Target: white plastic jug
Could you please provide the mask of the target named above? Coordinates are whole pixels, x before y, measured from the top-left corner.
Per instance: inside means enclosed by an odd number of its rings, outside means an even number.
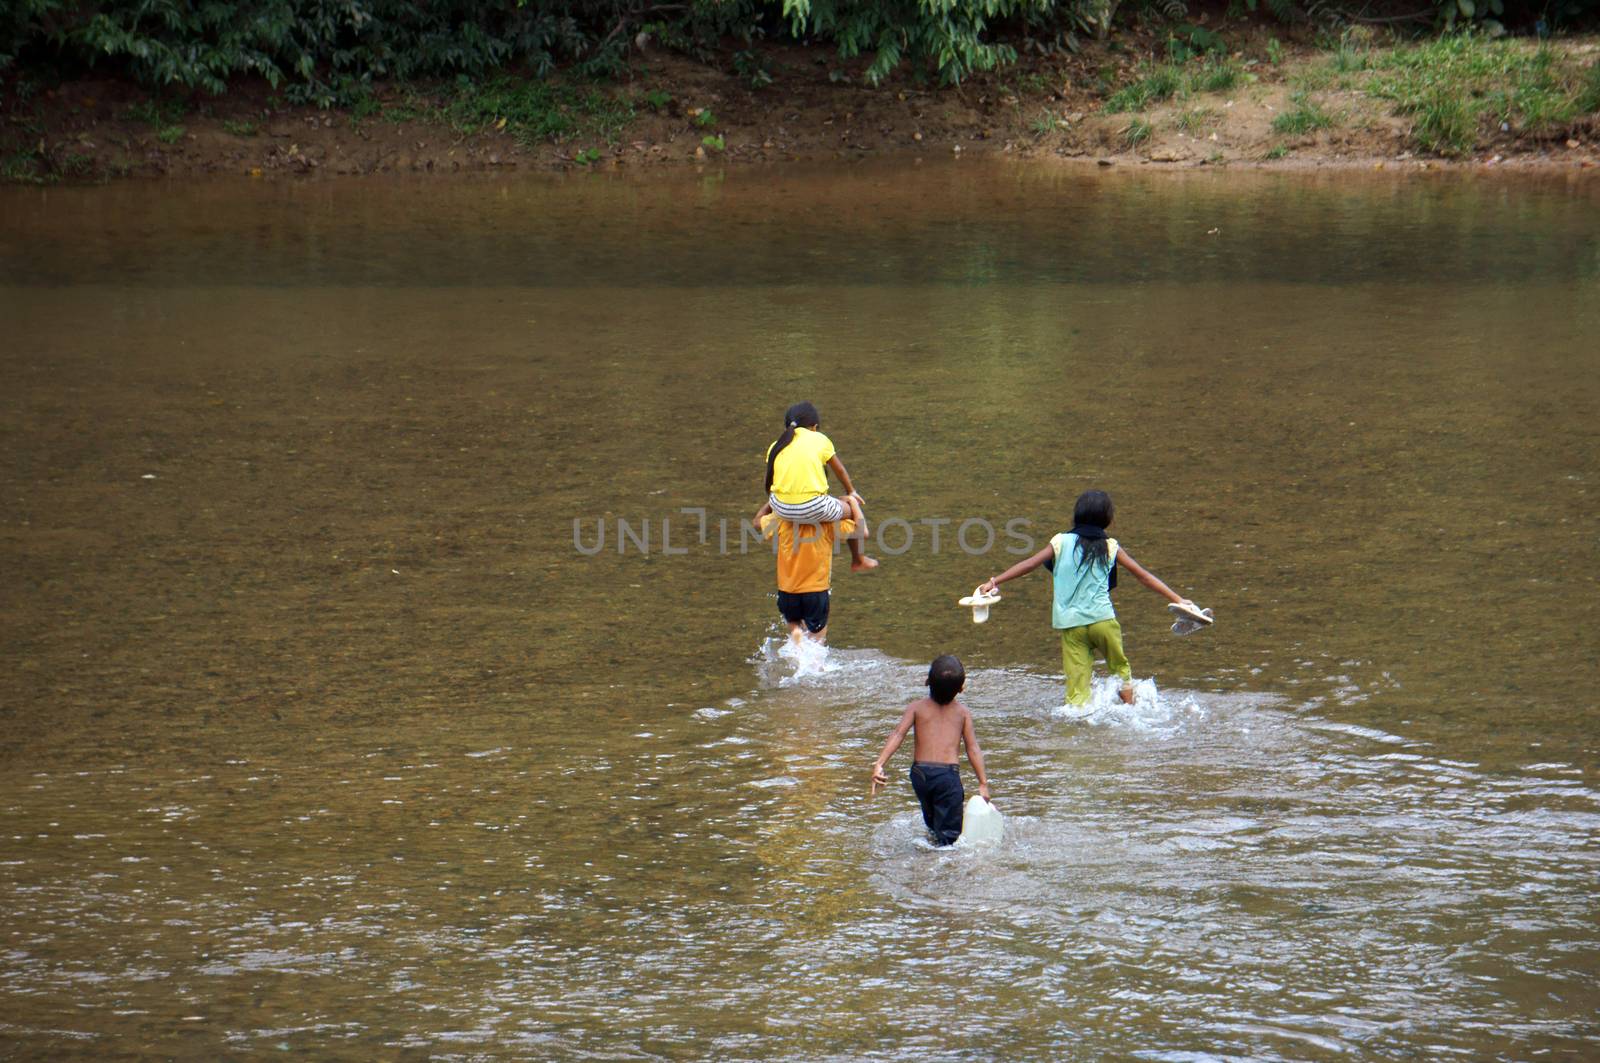
[[[1004,816],[988,801],[980,795],[973,795],[965,805],[961,840],[968,842],[996,841],[1002,838],[1004,833]]]

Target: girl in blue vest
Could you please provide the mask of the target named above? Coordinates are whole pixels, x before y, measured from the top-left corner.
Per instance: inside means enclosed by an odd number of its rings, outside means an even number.
[[[1060,631],[1068,705],[1083,705],[1089,701],[1094,656],[1102,656],[1110,670],[1122,678],[1121,699],[1129,705],[1134,701],[1131,668],[1123,650],[1121,630],[1108,592],[1116,585],[1116,566],[1124,568],[1138,581],[1172,602],[1193,605],[1140,565],[1105,532],[1114,517],[1111,496],[1097,489],[1084,492],[1075,503],[1072,530],[1052,537],[1049,546],[988,581],[979,590],[992,593],[998,585],[1044,566],[1053,573],[1052,627]]]

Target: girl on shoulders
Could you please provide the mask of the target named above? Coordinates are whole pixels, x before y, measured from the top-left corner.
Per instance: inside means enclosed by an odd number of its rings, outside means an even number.
[[[863,504],[829,438],[820,431],[820,417],[812,402],[800,402],[788,408],[785,414],[785,430],[766,452],[765,488],[768,498],[755,516],[757,526],[769,512],[794,524],[820,526],[850,519],[850,510],[845,500],[828,495],[827,470],[831,469],[845,489],[846,498],[853,498],[858,505]],[[878,562],[865,556],[859,534],[847,538],[852,557],[852,570],[858,571],[877,567]]]

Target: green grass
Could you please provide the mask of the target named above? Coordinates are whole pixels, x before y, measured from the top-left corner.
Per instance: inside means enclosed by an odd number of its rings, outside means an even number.
[[[473,134],[492,129],[503,130],[526,147],[578,138],[598,138],[614,144],[638,112],[633,99],[614,97],[595,87],[507,76],[501,76],[479,83],[464,78],[433,90],[407,86],[396,103],[386,104],[369,95],[360,98],[352,109],[352,121],[373,117],[395,124],[426,120],[445,122],[460,133]],[[660,105],[664,107],[671,99],[663,93]]]
[[[1190,74],[1189,87],[1192,92],[1224,92],[1234,88],[1246,80],[1247,76],[1241,67],[1231,61],[1212,56],[1207,58]]]
[[[1408,102],[1407,109],[1415,118],[1412,133],[1413,140],[1425,150],[1439,154],[1462,154],[1471,150],[1477,139],[1479,107],[1443,89],[1430,92],[1425,98]]]
[[[1576,100],[1579,111],[1584,114],[1592,114],[1600,112],[1600,60],[1596,60],[1587,69],[1583,77]]]
[[[146,123],[155,129],[157,139],[165,144],[173,144],[185,134],[185,127],[177,123],[188,111],[183,101],[152,98],[132,105],[125,111],[129,119]]]
[[[632,100],[614,98],[596,88],[572,86],[545,81],[500,77],[484,83],[459,86],[439,111],[459,132],[474,133],[491,127],[504,129],[525,147],[579,136],[598,136],[613,144],[636,113]]]
[[[46,179],[42,174],[37,151],[31,147],[0,155],[0,183],[43,183]]]
[[[1173,63],[1147,68],[1148,72],[1138,80],[1112,93],[1105,104],[1105,111],[1112,114],[1141,111],[1151,103],[1167,99],[1178,93],[1184,86],[1183,69]]]
[[[1031,123],[1030,127],[1036,136],[1044,136],[1056,131],[1060,124],[1059,118],[1055,112],[1047,108],[1039,113]]]
[[[1299,91],[1316,91],[1327,89],[1341,79],[1330,66],[1322,65],[1309,65],[1291,74],[1287,80],[1290,85]]]
[[[1296,92],[1289,97],[1294,108],[1275,116],[1271,126],[1274,132],[1287,135],[1303,135],[1335,125],[1335,118],[1312,102],[1305,92]]]
[[[173,124],[185,115],[186,109],[181,101],[151,98],[131,105],[127,108],[126,115],[130,120],[143,122],[154,127],[160,127]]]
[[[1397,113],[1414,117],[1412,138],[1421,149],[1441,154],[1462,154],[1472,150],[1485,123],[1504,124],[1523,135],[1553,136],[1570,127],[1578,118],[1600,107],[1600,75],[1593,66],[1584,71],[1547,44],[1499,39],[1462,33],[1371,56],[1366,91],[1391,102]]]
[[[1050,79],[1038,72],[1026,72],[1018,75],[1017,80],[1017,87],[1025,93],[1037,95],[1046,91],[1050,88]]]
[[[250,120],[242,120],[226,119],[221,123],[224,131],[232,135],[243,137],[255,137],[260,129],[257,122]]]
[[[1196,93],[1225,92],[1245,82],[1249,77],[1239,65],[1229,60],[1210,55],[1202,59],[1185,64],[1170,63],[1145,67],[1143,77],[1113,92],[1105,102],[1104,111],[1111,114],[1142,111],[1151,104],[1174,98],[1185,98]]]
[[[352,123],[357,123],[381,115],[384,110],[382,102],[369,91],[362,90],[354,97],[349,106],[349,112]]]
[[[1130,150],[1151,137],[1154,128],[1149,122],[1136,118],[1131,121],[1129,125],[1124,131],[1124,142]]]
[[[1175,125],[1181,132],[1192,133],[1202,128],[1215,118],[1216,112],[1209,108],[1201,107],[1195,107],[1181,112],[1176,116]]]
[[[1262,157],[1264,160],[1271,161],[1286,157],[1291,154],[1291,150],[1287,145],[1280,144],[1267,151]]]
[[[1334,73],[1343,74],[1357,73],[1368,69],[1370,62],[1369,54],[1353,44],[1349,37],[1345,36],[1341,38],[1333,50],[1329,60],[1329,66]]]

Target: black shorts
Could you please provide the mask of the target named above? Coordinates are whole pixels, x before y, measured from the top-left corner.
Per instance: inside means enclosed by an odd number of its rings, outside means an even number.
[[[785,620],[791,623],[804,623],[808,631],[817,633],[827,626],[830,606],[830,591],[792,593],[779,591],[777,598],[778,610]]]
[[[919,762],[914,762],[909,773],[913,788],[921,806],[924,821],[935,846],[952,845],[961,836],[964,820],[964,789],[956,765]]]

